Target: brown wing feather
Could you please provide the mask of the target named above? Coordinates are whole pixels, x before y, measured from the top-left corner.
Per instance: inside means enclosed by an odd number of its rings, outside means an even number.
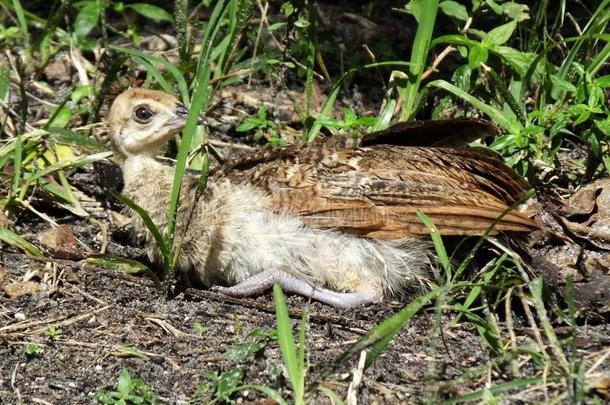
[[[406,146],[463,146],[477,139],[500,135],[500,131],[494,124],[486,120],[470,118],[458,118],[455,119],[416,121],[399,123],[381,131],[369,134],[363,137],[360,142],[360,146],[369,146],[382,144],[386,144]]]
[[[346,147],[341,149],[329,144],[318,144],[304,147],[292,147],[252,155],[247,159],[229,165],[214,175],[221,177],[229,177],[232,181],[252,183],[270,194],[275,210],[290,210],[299,214],[311,226],[324,229],[337,228],[350,233],[371,237],[393,239],[430,233],[414,213],[419,209],[430,216],[443,235],[470,235],[483,233],[504,211],[524,194],[528,186],[493,153],[470,149],[426,148],[379,145],[368,147]],[[495,231],[529,231],[537,228],[534,222],[517,211],[511,211],[495,226]]]

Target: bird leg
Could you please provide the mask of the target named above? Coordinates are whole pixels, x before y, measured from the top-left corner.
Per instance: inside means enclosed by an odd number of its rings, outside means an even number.
[[[338,308],[351,308],[368,303],[379,301],[379,298],[365,291],[359,291],[347,293],[342,293],[318,286],[312,285],[305,281],[283,271],[273,270],[267,270],[256,274],[245,280],[231,287],[225,287],[215,286],[210,289],[234,297],[245,297],[260,294],[269,289],[276,283],[280,285],[284,291],[301,295]]]

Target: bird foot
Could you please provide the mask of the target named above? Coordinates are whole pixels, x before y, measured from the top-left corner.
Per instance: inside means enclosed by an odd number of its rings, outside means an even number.
[[[267,270],[257,274],[231,287],[213,286],[210,290],[234,297],[247,297],[260,294],[270,289],[276,282],[280,285],[284,291],[301,295],[338,308],[351,308],[373,302],[379,301],[379,297],[374,296],[368,292],[362,291],[343,293],[331,290],[323,287],[311,285],[306,281],[282,271]]]

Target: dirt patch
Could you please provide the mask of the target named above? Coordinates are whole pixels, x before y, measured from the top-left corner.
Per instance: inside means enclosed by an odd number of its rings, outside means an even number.
[[[91,396],[99,391],[112,389],[121,370],[126,368],[132,377],[140,377],[163,403],[180,403],[194,397],[197,390],[206,380],[202,375],[208,372],[221,372],[236,368],[243,370],[244,381],[286,390],[280,351],[276,342],[271,341],[254,358],[242,363],[225,358],[222,354],[238,344],[253,341],[247,335],[254,331],[269,331],[275,327],[275,311],[270,293],[254,299],[236,300],[205,291],[186,290],[173,299],[163,297],[149,280],[63,260],[31,261],[20,254],[2,253],[2,264],[6,273],[3,283],[19,282],[30,272],[30,282],[35,281],[41,285],[41,292],[12,299],[1,297],[0,344],[1,369],[0,396],[5,403],[30,403],[40,400],[56,403],[91,403]],[[397,403],[418,402],[430,392],[453,396],[484,386],[490,357],[472,324],[461,324],[445,329],[441,340],[434,326],[433,315],[424,313],[417,316],[403,329],[380,359],[366,372],[357,396],[361,403]],[[287,298],[297,327],[301,309],[308,307],[311,315],[307,331],[308,372],[312,378],[360,336],[400,307],[398,303],[369,306],[355,310],[336,310],[318,303],[309,303],[301,297],[291,296]],[[583,329],[578,349],[593,353],[608,348],[610,331],[603,325]],[[342,374],[335,375],[324,384],[344,397],[351,379],[350,367],[356,367],[357,359],[353,359]],[[262,397],[250,389],[236,396],[247,402]],[[490,370],[495,379],[512,377],[508,370]],[[26,348],[33,345],[43,348],[36,356],[26,356]],[[528,329],[523,327],[521,339],[528,339]],[[60,333],[49,333],[51,327]]]

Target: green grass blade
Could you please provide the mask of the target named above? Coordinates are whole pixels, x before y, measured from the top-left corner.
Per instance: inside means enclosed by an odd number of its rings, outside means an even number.
[[[198,65],[195,81],[196,85],[192,99],[192,103],[183,133],[182,140],[177,157],[174,181],[170,198],[170,203],[168,211],[168,228],[166,237],[170,246],[173,246],[176,214],[182,181],[186,167],[186,162],[190,149],[192,140],[196,130],[199,115],[207,106],[211,97],[208,87],[211,69],[211,62],[210,57],[214,40],[219,30],[221,19],[226,11],[227,5],[226,0],[221,0],[216,3],[204,34],[203,47]]]
[[[443,89],[464,100],[480,110],[487,115],[497,124],[504,129],[512,133],[519,133],[521,129],[520,125],[517,121],[506,118],[502,112],[464,91],[452,84],[444,80],[436,80],[427,84],[427,86]]]
[[[13,198],[17,194],[20,189],[21,175],[22,157],[22,153],[23,147],[22,138],[20,134],[18,134],[15,140],[14,145],[14,155],[13,160],[14,164],[13,171],[14,169],[13,175],[12,184],[9,196],[9,199]]]
[[[39,257],[43,256],[42,252],[32,244],[19,235],[12,231],[4,227],[0,227],[0,240],[8,244],[16,247],[20,249],[33,256]]]
[[[404,103],[400,117],[400,121],[405,121],[411,119],[415,113],[416,99],[420,88],[421,76],[425,68],[438,10],[438,0],[418,0],[421,13],[418,13],[418,27],[413,44],[410,62],[411,62],[409,78],[406,88],[400,92]]]
[[[610,43],[606,43],[602,50],[596,55],[587,67],[587,71],[592,75],[595,75],[599,70],[601,68],[605,65],[610,57]]]
[[[47,130],[50,139],[56,142],[89,150],[91,151],[100,152],[107,151],[108,149],[104,144],[89,136],[73,131],[61,128],[50,128]]]
[[[148,59],[140,57],[135,57],[136,60],[146,67],[146,71],[152,75],[159,84],[163,91],[167,93],[175,95],[175,93],[173,89],[170,85],[165,79],[161,73]]]
[[[132,274],[136,275],[143,274],[151,278],[157,288],[161,286],[160,280],[154,272],[147,266],[137,261],[121,257],[104,254],[95,254],[97,255],[92,255],[86,258],[86,263],[107,269],[120,272],[127,274]]]
[[[295,389],[295,397],[297,392],[302,396],[304,395],[305,375],[305,360],[306,338],[306,334],[308,319],[308,312],[306,308],[303,314],[299,326],[299,330],[298,359],[298,364],[297,366],[300,373],[300,378],[298,381],[299,386],[297,391]]]
[[[496,259],[493,268],[485,273],[483,277],[483,281],[481,285],[474,285],[466,298],[463,304],[457,304],[456,306],[460,308],[460,310],[465,312],[471,310],[472,305],[480,295],[483,290],[482,285],[488,285],[497,272],[502,268],[501,266],[508,257],[508,253],[504,253],[500,258]],[[454,319],[452,320],[451,325],[456,325],[459,321],[462,315],[458,313]]]
[[[0,63],[0,101],[6,102],[6,97],[8,93],[10,82],[10,67],[8,63]]]
[[[12,0],[13,7],[17,16],[21,32],[23,36],[25,49],[28,56],[28,63],[31,56],[32,51],[29,31],[28,28],[28,23],[25,15],[24,10],[19,0]]]
[[[109,45],[108,48],[115,51],[126,54],[133,57],[146,60],[151,64],[162,64],[172,75],[176,81],[184,104],[189,105],[190,103],[188,86],[184,77],[180,71],[170,62],[168,60],[151,55],[145,53],[137,50],[131,49],[113,45]],[[169,92],[171,94],[175,94],[172,88]]]
[[[152,235],[165,260],[166,263],[169,263],[169,247],[162,236],[159,230],[150,217],[147,211],[129,198],[112,189],[110,192],[115,198],[127,206],[139,215],[142,219],[145,225]]]
[[[112,152],[101,152],[96,154],[84,156],[80,156],[65,160],[60,161],[34,172],[25,177],[25,181],[29,184],[38,179],[54,172],[60,170],[70,167],[74,168],[83,166],[106,158],[112,155]]]
[[[425,305],[435,299],[447,290],[443,287],[439,287],[422,296],[418,297],[398,312],[377,326],[362,339],[359,340],[361,345],[365,344],[370,347],[366,360],[365,367],[369,367],[381,354],[400,330],[404,327],[411,318],[414,315]],[[358,345],[358,341],[357,343],[348,351],[355,350]],[[354,354],[361,352],[358,349]]]
[[[560,379],[560,377],[555,375],[543,377],[533,377],[516,379],[506,383],[493,385],[455,398],[444,401],[443,404],[448,405],[470,402],[482,399],[490,392],[492,394],[499,394],[508,391],[523,388],[535,384],[545,384],[552,381],[556,381]]]
[[[245,384],[234,388],[225,392],[228,396],[233,393],[242,391],[250,389],[258,391],[262,393],[274,401],[279,405],[290,405],[282,396],[280,392],[269,387],[263,385],[255,384]]]
[[[303,381],[304,377],[302,369],[297,358],[297,352],[294,341],[291,324],[284,296],[281,287],[276,283],[273,288],[274,301],[276,310],[277,330],[278,341],[281,349],[282,355],[294,393],[296,403],[303,399]]]
[[[446,251],[442,238],[438,229],[430,218],[426,215],[422,211],[418,209],[415,213],[425,226],[429,229],[431,238],[433,242],[437,255],[442,266],[445,271],[446,280],[448,281],[451,280],[451,263]]]
[[[598,7],[589,20],[578,40],[575,43],[566,56],[559,70],[558,75],[560,78],[565,80],[580,52],[583,44],[590,39],[588,35],[595,34],[602,34],[605,32],[607,23],[610,18],[610,14],[608,11],[608,7],[610,4],[610,0],[603,0]]]
[[[563,369],[563,370],[568,376],[570,368],[569,363],[561,347],[561,345],[549,318],[545,306],[543,295],[543,288],[544,282],[542,278],[538,277],[529,283],[529,287],[533,304],[548,341],[559,364]]]
[[[332,404],[337,405],[344,405],[345,403],[339,395],[334,391],[328,388],[323,386],[318,386],[318,390],[324,394],[330,399]]]

